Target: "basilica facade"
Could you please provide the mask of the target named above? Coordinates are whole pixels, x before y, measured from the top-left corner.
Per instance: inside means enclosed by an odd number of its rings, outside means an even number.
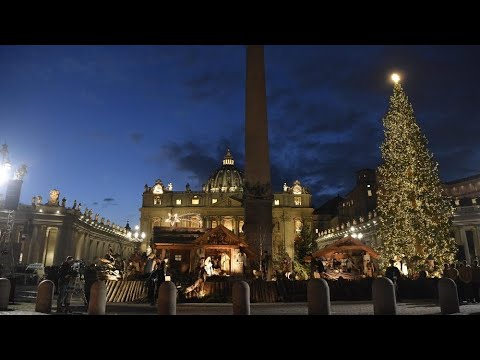
[[[210,230],[221,225],[235,237],[238,241],[231,240],[241,248],[243,243],[252,250],[254,241],[261,243],[262,239],[245,239],[243,227],[245,220],[243,202],[244,177],[242,172],[236,168],[234,158],[228,149],[221,165],[204,184],[201,191],[193,191],[187,183],[183,191],[174,191],[172,183],[165,184],[159,179],[151,185],[145,184],[141,213],[141,228],[146,234],[145,251],[147,246],[158,249],[171,249],[162,253],[162,257],[168,257],[173,267],[192,270],[195,265],[192,260],[193,254],[196,249],[195,240]],[[272,227],[273,251],[272,257],[273,263],[279,263],[287,252],[293,259],[294,251],[294,241],[305,224],[312,228],[313,214],[311,194],[298,180],[291,184],[284,184],[282,191],[273,194],[272,213],[273,222]],[[187,256],[190,260],[185,263],[185,258],[189,251],[191,256]],[[178,253],[181,246],[183,253]]]

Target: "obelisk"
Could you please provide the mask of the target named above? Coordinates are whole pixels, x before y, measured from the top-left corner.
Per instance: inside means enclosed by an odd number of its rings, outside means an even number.
[[[245,224],[244,229],[247,242],[253,251],[257,254],[257,258],[251,262],[255,269],[259,269],[259,262],[265,252],[272,255],[272,204],[273,198],[271,188],[267,112],[264,55],[264,47],[259,45],[247,45],[246,89],[245,144],[245,179],[244,196]]]

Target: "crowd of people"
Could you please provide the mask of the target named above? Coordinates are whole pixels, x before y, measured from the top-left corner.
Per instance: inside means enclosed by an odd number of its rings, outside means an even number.
[[[480,287],[480,270],[479,261],[476,259],[471,267],[465,259],[463,262],[449,264],[445,264],[442,276],[451,279],[456,283],[459,300],[460,302],[475,303],[480,302],[480,297],[479,293]]]

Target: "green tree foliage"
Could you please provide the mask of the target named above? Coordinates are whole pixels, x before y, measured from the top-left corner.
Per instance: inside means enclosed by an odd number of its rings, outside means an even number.
[[[434,161],[433,156],[428,150],[427,141],[416,121],[411,103],[398,82],[394,87],[387,113],[383,119],[384,131],[384,141],[381,146],[383,164],[378,168],[379,176],[378,210],[381,217],[378,234],[383,241],[381,262],[383,267],[387,266],[389,259],[402,258],[406,261],[410,271],[416,272],[426,268],[426,258],[433,258],[437,267],[442,268],[444,263],[453,261],[456,249],[455,242],[449,235],[453,210],[447,198],[443,196],[442,189],[438,174],[438,163]]]
[[[316,234],[313,231],[312,226],[303,219],[302,220],[302,227],[301,231],[295,240],[294,247],[294,252],[293,267],[294,271],[298,274],[303,278],[308,279],[310,276],[310,264],[305,261],[305,257],[312,254],[317,248],[316,238],[317,238]]]

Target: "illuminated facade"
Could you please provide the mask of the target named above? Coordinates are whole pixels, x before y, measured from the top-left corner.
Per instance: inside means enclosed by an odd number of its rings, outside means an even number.
[[[119,254],[126,258],[136,250],[137,243],[129,239],[124,228],[106,221],[97,214],[93,215],[92,210],[85,209],[82,213],[81,205],[77,206],[75,201],[71,208],[66,207],[66,200],[59,201],[59,190],[51,190],[49,202],[43,203],[41,195],[33,197],[31,205],[20,204],[15,213],[13,228],[9,239],[5,238],[8,213],[0,202],[0,247],[8,252],[7,256],[12,256],[10,251],[13,247],[15,263],[42,263],[46,266],[59,265],[70,255],[76,259],[91,262],[97,257],[103,257],[112,249],[115,254]]]
[[[149,244],[153,248],[155,243],[168,241],[168,237],[161,240],[154,234],[164,234],[176,228],[176,233],[192,233],[190,241],[199,236],[209,229],[222,225],[244,241],[243,227],[244,223],[243,192],[244,180],[243,175],[235,166],[231,151],[227,150],[220,168],[216,170],[203,187],[202,191],[192,191],[187,183],[185,191],[174,191],[172,184],[165,186],[159,178],[152,186],[145,185],[141,214],[141,227],[146,233],[146,241],[143,245],[145,250]],[[311,195],[308,191],[299,181],[295,181],[291,186],[284,184],[282,192],[273,194],[272,212],[273,224],[272,236],[273,242],[273,260],[279,262],[286,252],[293,258],[294,240],[297,234],[301,229],[303,222],[312,224],[312,214]],[[173,252],[169,257],[171,262],[176,261]]]
[[[470,262],[473,258],[480,258],[480,174],[444,183],[443,185],[446,195],[451,198],[455,209],[451,236],[454,237],[459,247],[458,258],[465,259]]]
[[[337,198],[336,209],[330,209],[330,216],[319,209],[315,210],[316,219],[323,219],[323,221],[315,223],[320,232],[317,241],[319,249],[342,237],[353,234],[361,237],[361,241],[370,246],[381,246],[381,241],[376,234],[376,228],[379,221],[376,210],[376,193],[377,189],[374,170],[362,170],[357,173],[357,186],[344,198]],[[480,174],[470,177],[443,183],[444,194],[452,199],[452,205],[454,209],[454,214],[451,235],[455,239],[459,249],[457,256],[461,260],[465,259],[469,262],[476,257],[480,257]],[[323,214],[321,218],[318,214]]]

